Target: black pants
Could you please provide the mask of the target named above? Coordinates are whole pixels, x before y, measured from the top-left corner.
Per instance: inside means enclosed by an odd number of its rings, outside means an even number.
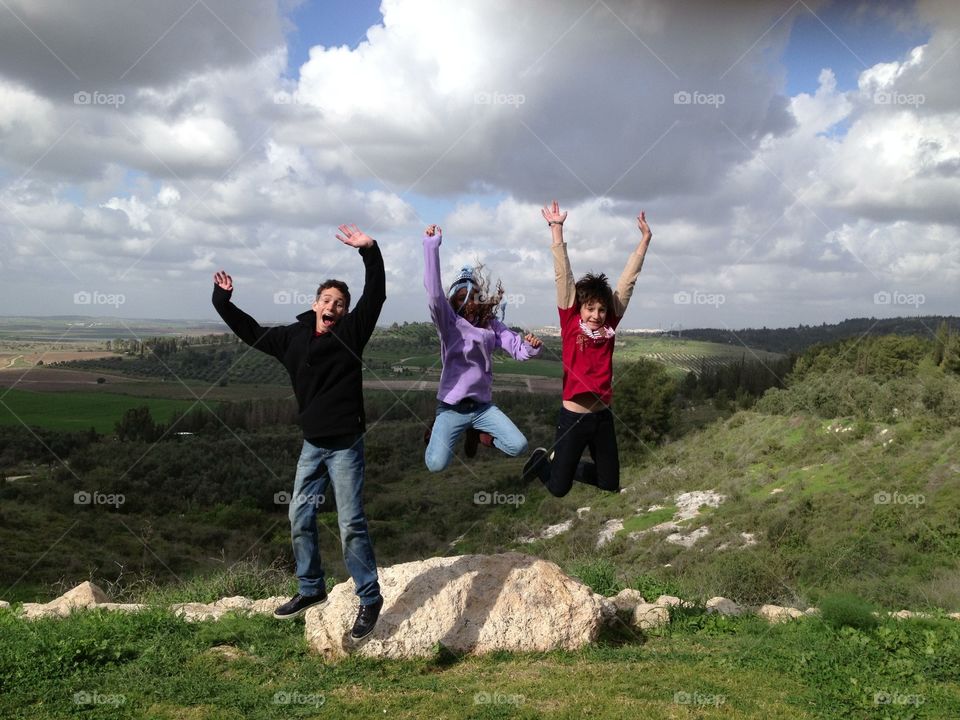
[[[576,413],[561,407],[558,417],[555,440],[553,448],[554,455],[549,466],[549,477],[544,480],[549,493],[557,497],[562,497],[570,491],[574,480],[613,492],[619,492],[619,459],[612,412],[608,409],[594,413]],[[581,456],[587,447],[593,462],[581,462]]]

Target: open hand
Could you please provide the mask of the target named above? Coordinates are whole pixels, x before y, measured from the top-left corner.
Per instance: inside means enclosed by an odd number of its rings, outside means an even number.
[[[222,270],[214,274],[214,281],[217,286],[226,291],[232,291],[233,289],[232,277]]]
[[[345,244],[358,248],[370,247],[374,244],[374,240],[358,229],[355,224],[349,225],[345,224],[339,226],[340,233],[336,233],[336,238]]]
[[[568,215],[566,211],[561,212],[557,201],[553,201],[552,206],[545,206],[541,211],[543,216],[547,221],[548,223],[558,223],[562,225]]]
[[[542,343],[540,339],[532,333],[525,334],[524,340],[535,349],[541,347]]]
[[[638,226],[642,233],[642,237],[645,242],[649,242],[652,238],[652,233],[647,223],[644,210],[637,216]]]

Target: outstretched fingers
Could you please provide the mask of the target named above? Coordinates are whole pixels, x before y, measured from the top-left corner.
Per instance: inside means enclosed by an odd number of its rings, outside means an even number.
[[[233,285],[232,282],[232,277],[222,270],[214,274],[214,282],[220,287],[225,290],[232,290]]]
[[[646,220],[645,211],[641,211],[637,217],[638,227],[641,231],[644,238],[648,240],[652,237],[652,233]]]

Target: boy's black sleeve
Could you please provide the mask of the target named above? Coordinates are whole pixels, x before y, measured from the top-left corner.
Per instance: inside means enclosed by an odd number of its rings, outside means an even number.
[[[235,306],[231,301],[232,291],[225,290],[215,284],[212,298],[212,302],[219,315],[230,328],[242,341],[258,350],[273,356],[282,361],[287,345],[287,335],[284,327],[274,327],[264,328],[258,324],[256,320]]]
[[[383,305],[386,299],[385,278],[385,269],[382,255],[378,245],[375,241],[370,247],[358,249],[365,265],[365,281],[363,293],[352,313],[354,317],[358,334],[358,346],[361,350],[366,345],[376,326]]]

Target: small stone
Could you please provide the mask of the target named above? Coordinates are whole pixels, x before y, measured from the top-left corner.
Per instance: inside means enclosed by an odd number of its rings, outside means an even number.
[[[197,603],[179,603],[171,606],[171,610],[178,616],[188,622],[193,622],[209,620],[218,620],[229,611],[225,608],[218,608],[211,604]]]
[[[654,604],[660,606],[680,606],[684,603],[681,599],[675,596],[666,595],[662,595],[657,598]]]
[[[789,607],[785,607],[770,604],[761,606],[757,614],[771,623],[782,622],[803,617],[805,613],[795,608]]]
[[[643,603],[638,605],[634,608],[631,620],[632,625],[642,630],[650,629],[662,626],[668,624],[670,619],[669,610],[666,606],[653,604]]]
[[[707,612],[712,613],[729,616],[737,616],[741,615],[746,611],[742,607],[735,602],[729,599],[720,596],[716,596],[709,599],[706,604]]]
[[[611,600],[616,607],[618,611],[628,611],[632,612],[635,607],[640,604],[646,603],[646,600],[638,590],[628,588],[622,590],[615,596]]]

